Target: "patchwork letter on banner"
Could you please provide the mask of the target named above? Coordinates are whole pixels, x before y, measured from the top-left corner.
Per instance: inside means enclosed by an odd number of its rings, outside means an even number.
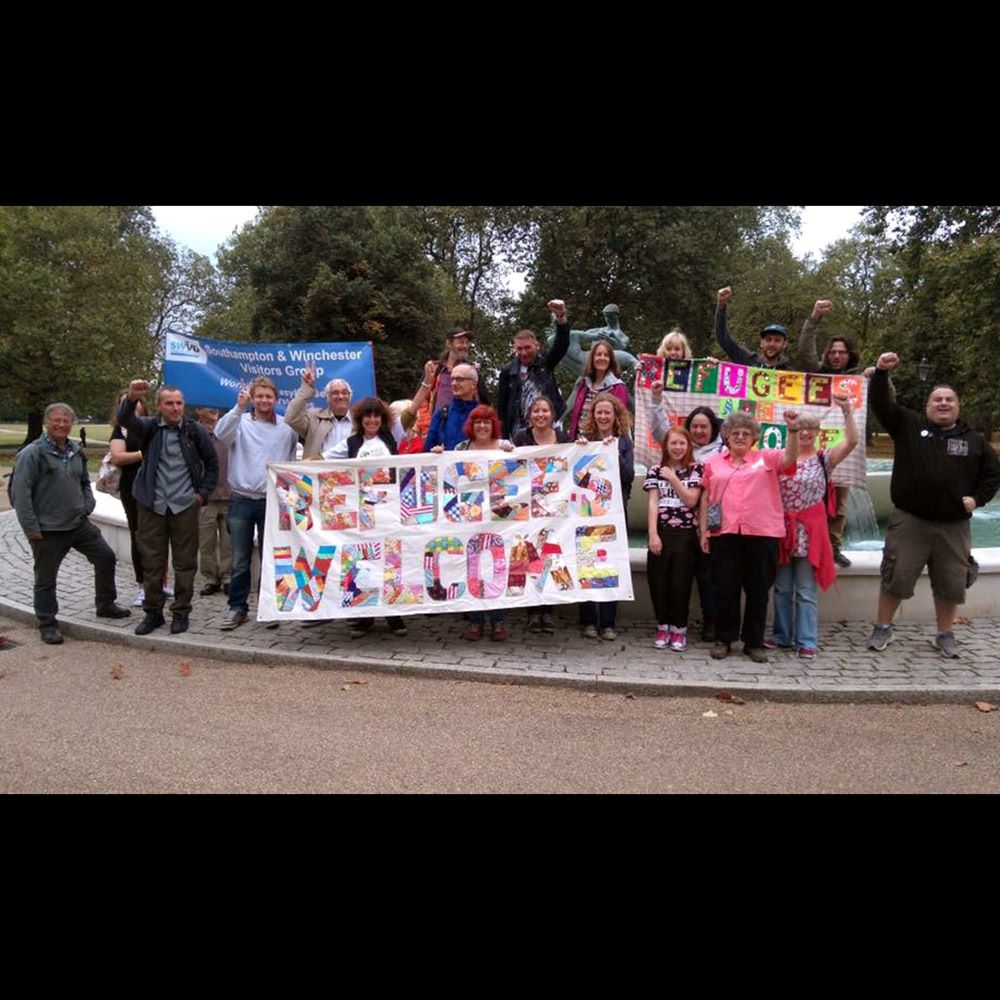
[[[766,440],[770,444],[785,440],[784,415],[786,407],[794,407],[803,415],[819,419],[821,430],[816,447],[830,447],[844,438],[844,424],[841,410],[832,404],[832,395],[840,391],[847,391],[852,396],[854,420],[859,433],[859,445],[836,467],[830,479],[838,485],[866,488],[864,443],[868,382],[861,376],[791,372],[748,367],[727,362],[716,363],[697,358],[692,364],[687,391],[663,392],[662,406],[670,424],[682,423],[695,407],[705,406],[722,418],[736,411],[753,412],[758,423],[767,426]],[[651,436],[651,389],[636,382],[635,460],[649,467],[659,463],[659,445]]]
[[[617,452],[600,443],[518,449],[514,452],[445,453],[302,463],[270,463],[258,620],[335,619],[486,610],[579,602],[633,599]]]

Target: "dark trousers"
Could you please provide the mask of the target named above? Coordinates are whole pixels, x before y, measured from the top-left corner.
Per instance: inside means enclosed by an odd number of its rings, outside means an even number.
[[[129,487],[123,487],[120,491],[120,499],[125,513],[130,535],[132,565],[134,570],[136,583],[141,586],[144,579],[142,558],[137,539],[138,525],[138,505]]]
[[[716,603],[714,590],[712,582],[711,563],[711,557],[702,552],[699,545],[697,556],[695,571],[703,622],[708,621],[714,622],[716,615]]]
[[[139,519],[138,542],[142,555],[144,575],[144,592],[143,611],[148,614],[162,613],[165,603],[163,584],[169,549],[173,554],[174,584],[175,596],[170,611],[175,615],[188,615],[191,610],[198,559],[199,531],[199,505],[197,501],[181,513],[160,515],[141,505],[138,509]]]
[[[610,602],[584,602],[579,605],[579,622],[581,626],[595,625],[601,629],[608,628],[615,628],[618,601]]]
[[[763,643],[769,590],[774,584],[777,568],[778,538],[733,534],[711,537],[710,546],[714,589],[717,603],[716,636],[718,641],[732,643],[740,636],[747,647],[761,647]],[[741,631],[740,597],[742,592],[746,598]]]
[[[114,604],[117,598],[115,579],[116,556],[104,539],[99,529],[85,518],[80,526],[70,531],[43,532],[43,539],[30,541],[34,557],[34,609],[40,627],[55,625],[58,612],[56,585],[58,570],[69,549],[75,549],[85,556],[94,567],[96,606],[100,608]]]
[[[657,624],[687,628],[691,592],[699,551],[697,530],[692,529],[672,530],[661,525],[657,530],[662,544],[662,552],[658,556],[649,550],[647,554],[647,579]]]

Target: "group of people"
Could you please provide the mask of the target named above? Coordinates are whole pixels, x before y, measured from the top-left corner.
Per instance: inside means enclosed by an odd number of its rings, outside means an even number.
[[[631,404],[611,342],[597,339],[565,403],[554,374],[570,343],[566,302],[554,298],[547,305],[555,321],[555,335],[547,352],[530,329],[515,334],[513,358],[500,370],[497,405],[491,406],[470,356],[472,333],[457,326],[447,336],[443,356],[426,364],[415,397],[391,408],[374,396],[353,404],[350,384],[335,378],[325,386],[326,407],[310,405],[317,391],[315,366],[303,370],[301,384],[282,419],[276,412],[277,388],[264,375],[241,387],[228,413],[200,406],[190,420],[180,389],[163,385],[147,413],[148,381],[135,379],[116,401],[110,460],[121,468],[121,496],[132,537],[132,558],[143,616],[134,632],[144,636],[165,625],[166,599],[172,595],[170,633],[186,632],[200,561],[204,596],[225,590],[229,606],[220,630],[234,630],[248,620],[253,538],[264,539],[268,463],[294,461],[300,445],[303,460],[385,456],[418,451],[491,450],[598,440],[615,449],[626,503],[634,475]],[[653,384],[652,427],[662,453],[646,475],[648,547],[647,577],[656,617],[655,647],[681,652],[687,647],[691,585],[697,581],[702,617],[701,641],[713,642],[711,656],[724,659],[739,638],[752,661],[767,662],[767,649],[791,647],[808,660],[818,649],[818,590],[828,588],[847,559],[841,551],[847,489],[833,484],[832,471],[858,445],[850,398],[833,397],[843,414],[845,437],[837,446],[817,452],[818,421],[785,408],[786,446],[759,450],[760,427],[748,413],[731,413],[723,422],[709,407],[696,407],[681,424],[670,424],[662,408],[662,382]],[[892,616],[928,564],[939,622],[934,644],[947,656],[958,655],[951,627],[971,566],[968,517],[996,493],[1000,480],[996,455],[983,437],[958,421],[958,398],[950,386],[935,387],[922,416],[897,405],[887,376],[899,359],[884,353],[870,370],[872,407],[897,444],[891,491],[896,509],[887,534],[878,617],[869,646],[880,651],[892,640]],[[94,563],[97,615],[121,619],[131,613],[117,604],[113,552],[87,518],[95,506],[83,451],[69,439],[73,408],[56,402],[45,412],[43,436],[19,453],[15,469],[14,504],[35,559],[35,609],[43,642],[63,642],[57,623],[56,575],[64,554],[74,547]],[[821,358],[816,349],[818,327],[833,303],[819,299],[802,329],[794,368],[825,373],[859,373],[858,354],[846,336],[831,336]],[[784,325],[764,326],[756,353],[737,343],[726,325],[730,288],[718,291],[715,330],[719,346],[737,363],[780,369],[792,368]],[[586,638],[616,639],[616,602],[590,602],[579,605],[580,625]],[[677,328],[665,336],[656,353],[673,361],[693,356],[686,336]],[[553,606],[530,609],[528,631],[554,632]],[[486,612],[470,614],[465,636],[474,642],[485,637]],[[491,639],[506,639],[503,610],[489,611]],[[351,636],[364,636],[374,621],[352,620]],[[774,587],[773,630],[765,636],[769,594]],[[386,619],[395,635],[406,636],[405,618]],[[174,590],[166,588],[168,553],[173,552]]]

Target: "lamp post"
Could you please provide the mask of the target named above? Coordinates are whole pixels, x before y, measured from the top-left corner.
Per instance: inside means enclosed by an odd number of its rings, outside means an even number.
[[[931,366],[925,354],[922,356],[917,366],[917,373],[920,381],[925,382],[927,379]]]

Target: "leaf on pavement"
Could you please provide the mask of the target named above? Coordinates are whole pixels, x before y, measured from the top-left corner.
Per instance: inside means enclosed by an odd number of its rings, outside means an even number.
[[[732,717],[736,715],[733,709],[726,709],[723,711],[723,715]]]
[[[738,705],[744,705],[745,701],[737,695],[735,695],[728,691],[723,690],[716,693],[716,699],[725,702]]]
[[[348,679],[343,683],[350,685],[366,685],[370,682],[366,679]]]
[[[968,762],[966,761],[959,761],[955,762],[955,767],[963,767],[968,766]]]
[[[628,693],[624,695],[624,700],[635,700],[635,696],[631,693]]]
[[[703,718],[717,718],[718,715],[719,714],[712,710],[709,710],[701,714]]]
[[[977,701],[975,705],[979,711],[986,713],[997,711],[997,706],[989,702],[983,701]]]
[[[972,624],[971,619],[964,617],[956,617],[953,624],[968,625]]]
[[[182,661],[179,666],[179,676],[185,677],[190,676],[191,672],[191,667],[189,661]]]
[[[122,679],[123,675],[123,668],[121,664],[116,664],[113,668],[111,672],[111,678],[117,680]]]

